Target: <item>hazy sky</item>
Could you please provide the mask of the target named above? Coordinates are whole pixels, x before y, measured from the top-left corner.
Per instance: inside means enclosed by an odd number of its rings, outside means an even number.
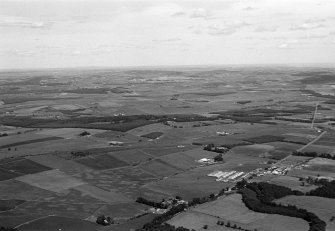
[[[172,1],[154,0],[150,1],[142,0],[135,1],[119,0],[100,1],[96,0],[0,0],[0,68],[70,67],[87,66],[189,65],[213,64],[310,63],[335,63],[335,0],[204,0],[200,1],[178,0]]]

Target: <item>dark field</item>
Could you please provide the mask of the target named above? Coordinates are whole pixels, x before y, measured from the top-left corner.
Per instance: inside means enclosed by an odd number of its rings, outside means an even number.
[[[5,164],[0,165],[0,168],[19,175],[31,174],[44,171],[50,170],[51,168],[44,166],[33,161],[26,159],[22,159],[24,160],[19,160]]]

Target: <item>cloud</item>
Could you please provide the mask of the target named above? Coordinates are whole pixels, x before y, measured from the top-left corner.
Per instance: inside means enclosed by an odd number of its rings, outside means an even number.
[[[287,40],[286,42],[279,45],[278,48],[282,49],[286,49],[287,48],[292,47],[292,45],[299,44],[300,42],[299,40],[295,39],[291,40]]]
[[[238,29],[251,25],[243,21],[235,21],[233,22],[225,23],[222,25],[218,25],[216,24],[208,26],[209,32],[208,30],[208,34],[216,36],[225,35],[230,35],[236,32],[237,32]]]
[[[305,36],[300,36],[299,39],[319,39],[328,38],[328,35],[303,35]]]
[[[278,48],[283,49],[289,48],[287,47],[290,46],[286,43],[282,43],[284,44],[280,44],[278,47]]]
[[[0,18],[0,27],[5,27],[24,28],[41,29],[45,29],[48,28],[53,24],[50,22],[46,22],[38,21],[26,18],[18,17],[4,17]]]
[[[158,43],[172,43],[181,41],[183,39],[177,38],[170,38],[166,39],[154,39],[151,41]]]
[[[210,12],[207,10],[203,8],[196,8],[198,9],[194,9],[190,16],[192,18],[201,18],[206,19],[210,16]]]
[[[306,20],[301,24],[292,26],[290,29],[291,30],[305,30],[316,29],[325,27],[326,26],[322,23],[327,19],[308,19],[310,20]]]
[[[173,17],[179,17],[187,15],[185,14],[187,13],[183,11],[179,11],[171,15]]]
[[[15,56],[28,57],[34,55],[34,52],[26,50],[19,50],[16,49],[12,50],[8,50],[0,52],[0,56]]]
[[[258,27],[253,31],[258,32],[275,32],[277,29],[277,27]]]
[[[246,6],[248,7],[244,7],[243,10],[249,11],[254,10],[256,9],[250,6]]]

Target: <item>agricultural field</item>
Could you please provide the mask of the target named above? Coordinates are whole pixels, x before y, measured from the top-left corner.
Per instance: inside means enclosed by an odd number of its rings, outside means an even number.
[[[192,207],[168,220],[173,225],[203,231],[206,224],[209,231],[232,231],[237,229],[217,225],[218,218],[246,229],[265,231],[308,231],[308,224],[304,220],[275,214],[256,213],[248,209],[241,200],[240,194],[234,193],[235,181],[219,181],[207,175],[214,172],[237,172],[250,173],[246,179],[250,182],[267,182],[307,192],[318,187],[310,184],[302,185],[300,178],[324,176],[335,178],[334,161],[329,159],[305,157],[290,155],[298,150],[335,154],[334,126],[330,125],[335,118],[335,104],[326,103],[330,98],[318,95],[317,90],[330,90],[304,82],[305,75],[302,68],[254,67],[228,67],[190,67],[146,69],[105,69],[10,72],[0,72],[0,226],[18,227],[18,231],[58,230],[72,230],[127,231],[140,228],[157,216],[151,206],[136,202],[138,197],[157,202],[178,196],[187,201],[219,193],[223,189],[231,189],[231,195],[225,195],[213,201]],[[332,230],[334,225],[330,220],[332,200],[323,198],[288,197],[281,199],[283,203],[294,203],[318,214],[327,224],[327,231]],[[102,215],[110,216],[116,223],[106,227],[96,224],[96,218]],[[309,121],[317,102],[320,106],[313,129]],[[203,150],[205,145],[228,148],[221,152]],[[270,170],[277,164],[289,169],[274,175]],[[306,73],[315,75],[317,70]]]
[[[251,229],[279,231],[284,230],[298,231],[301,230],[307,230],[308,226],[307,222],[306,222],[301,219],[294,218],[277,215],[272,215],[254,212],[245,207],[241,200],[241,195],[237,194],[233,194],[205,204],[197,206],[184,213],[178,215],[170,220],[169,223],[176,226],[181,226],[189,228],[189,229],[202,230],[204,225],[208,225],[211,230],[222,230],[217,227],[216,221],[221,220],[225,222],[225,223],[230,222],[232,225],[235,224],[239,227]]]

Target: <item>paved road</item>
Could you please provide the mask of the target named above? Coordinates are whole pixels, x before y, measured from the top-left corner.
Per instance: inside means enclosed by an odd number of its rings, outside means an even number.
[[[303,151],[303,150],[311,145],[320,139],[324,135],[328,132],[327,131],[323,131],[321,134],[307,144],[300,148],[295,151],[299,152]],[[286,157],[280,160],[273,165],[275,166],[281,163],[287,159],[291,156],[293,155],[291,154]]]

